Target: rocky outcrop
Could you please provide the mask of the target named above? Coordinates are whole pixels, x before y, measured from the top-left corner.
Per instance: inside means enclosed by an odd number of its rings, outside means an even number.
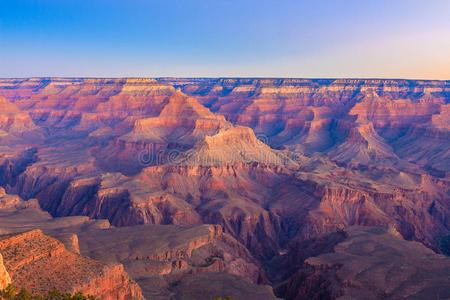
[[[243,163],[260,163],[266,165],[272,165],[283,166],[295,163],[283,154],[273,150],[261,141],[257,139],[255,135],[251,129],[246,127],[236,127],[220,131],[216,134],[211,136],[207,136],[200,142],[195,145],[184,157],[182,156],[177,160],[172,163],[177,164],[182,164],[206,166],[224,166]]]
[[[141,299],[141,289],[129,278],[122,265],[114,264],[107,265],[80,255],[67,251],[62,243],[44,234],[38,229],[19,234],[0,236],[0,250],[3,254],[6,268],[10,274],[12,282],[17,286],[26,288],[33,294],[45,294],[54,289],[69,293],[81,292],[105,299]]]
[[[217,225],[180,226],[166,225],[142,225],[130,227],[113,228],[105,230],[90,230],[79,233],[79,237],[81,253],[105,262],[123,263],[131,277],[136,279],[139,284],[144,287],[144,295],[149,298],[153,297],[149,290],[160,295],[169,293],[170,289],[159,286],[156,280],[152,283],[152,278],[164,279],[169,285],[183,278],[202,273],[210,273],[223,272],[246,278],[255,284],[268,284],[267,278],[261,266],[244,246],[223,231],[221,227]]]
[[[77,235],[73,233],[60,233],[62,234],[55,235],[55,238],[62,242],[67,250],[77,254],[80,254],[79,244]]]
[[[262,296],[274,299],[273,293],[267,285],[267,279],[261,265],[243,245],[224,232],[220,226],[207,225],[185,226],[163,225],[146,225],[130,227],[112,228],[103,220],[90,220],[86,217],[70,217],[54,218],[35,208],[28,207],[23,209],[0,209],[0,227],[3,233],[8,233],[12,236],[25,229],[43,228],[43,230],[64,244],[67,254],[82,254],[96,258],[102,265],[114,267],[122,262],[128,274],[142,286],[145,296],[151,299],[167,299],[190,291],[188,286],[181,290],[172,288],[195,278],[202,278],[203,274],[208,277],[227,282],[241,281],[239,285],[234,284],[225,288],[226,295],[235,295]],[[97,290],[93,286],[104,286],[107,280],[112,286],[123,281],[122,276],[102,276],[98,279],[90,281],[79,288],[86,293],[93,293]],[[81,268],[85,266],[79,261],[73,261],[64,257],[65,261]],[[34,250],[25,248],[23,252],[32,255]],[[211,297],[219,295],[210,291]],[[36,251],[45,253],[46,249]],[[216,287],[216,292],[222,288]],[[71,271],[72,266],[66,268]]]
[[[15,104],[11,103],[4,97],[0,97],[0,130],[13,134],[19,134],[37,129],[35,125],[27,112],[21,111]]]
[[[27,201],[23,201],[18,195],[10,194],[6,193],[4,188],[0,187],[0,210],[3,209],[20,209],[31,208],[35,208],[39,209],[40,207],[38,201],[35,199],[31,199]]]
[[[140,264],[147,265],[147,272],[155,274],[176,272],[182,270],[195,273],[204,268],[212,265],[217,261],[221,261],[219,271],[228,271],[234,274],[250,277],[255,282],[264,282],[264,274],[257,263],[245,248],[228,234],[223,233],[222,228],[217,225],[204,225],[185,227],[181,227],[154,225],[143,225],[139,226],[115,228],[101,231],[89,231],[80,233],[81,252],[92,257],[105,261],[117,261],[125,264],[127,268],[138,268]],[[121,243],[117,244],[111,237],[121,237]],[[240,273],[247,267],[253,274]],[[164,271],[163,263],[167,264],[170,271]],[[239,260],[242,265],[240,271],[236,265]],[[215,258],[205,262],[205,258]],[[152,270],[151,265],[159,266]]]
[[[5,288],[11,283],[11,279],[4,265],[3,258],[0,253],[0,288],[1,290]]]
[[[230,126],[223,117],[212,113],[205,107],[198,103],[196,99],[187,97],[181,93],[175,93],[164,107],[158,117],[141,119],[135,121],[133,129],[128,133],[120,138],[129,141],[141,141],[149,143],[158,143],[156,144],[172,143],[192,145],[200,139],[215,133],[221,128]]]
[[[395,299],[411,298],[420,299],[445,298],[450,296],[448,289],[449,284],[448,271],[450,264],[450,258],[435,253],[419,243],[405,241],[394,229],[387,227],[354,227],[346,230],[347,236],[344,240],[336,245],[333,252],[328,253],[306,259],[305,264],[290,280],[286,286],[286,299],[303,299],[307,298],[340,299],[350,298],[365,299],[378,299],[382,298]]]
[[[9,207],[13,207],[20,204],[22,201],[20,197],[16,195],[8,195],[5,190],[5,189],[0,187],[0,209],[9,208]]]
[[[387,144],[377,133],[374,128],[372,123],[368,123],[360,124],[350,129],[347,139],[345,141],[330,152],[330,158],[336,161],[341,162],[366,165],[373,164],[378,164],[391,165],[398,160],[398,158],[393,151],[392,147]]]
[[[347,177],[342,177],[345,182],[334,183],[323,186],[310,182],[304,182],[311,185],[309,192],[320,198],[315,207],[309,210],[304,219],[298,219],[298,223],[304,224],[298,232],[302,238],[308,239],[317,235],[354,225],[372,226],[379,225],[390,225],[395,227],[405,238],[419,241],[438,251],[438,246],[434,240],[436,236],[445,236],[448,229],[448,220],[445,216],[448,212],[448,207],[445,203],[446,196],[444,194],[448,192],[448,182],[433,178],[433,181],[407,173],[393,174],[389,177],[386,171],[381,171],[387,176],[386,180],[370,181],[365,186],[357,182],[349,182]],[[393,182],[403,185],[404,188],[392,187]]]

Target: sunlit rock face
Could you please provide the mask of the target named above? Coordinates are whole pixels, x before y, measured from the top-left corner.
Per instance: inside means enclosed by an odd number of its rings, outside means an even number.
[[[107,219],[115,228],[141,225],[186,226],[219,225],[228,240],[231,259],[212,263],[209,269],[248,278],[252,284],[271,282],[274,287],[293,273],[273,267],[292,247],[353,226],[387,226],[396,230],[404,239],[418,241],[437,252],[441,251],[443,238],[450,235],[450,174],[450,83],[445,81],[376,80],[238,79],[105,79],[29,78],[31,79],[0,79],[0,197],[0,210],[25,212],[31,209],[42,209],[55,217],[86,216],[92,219]],[[154,263],[147,271],[159,275],[172,270],[190,270],[190,260],[170,264]],[[76,247],[74,237],[65,232],[60,238],[75,252],[84,250]],[[239,256],[246,262],[239,268]],[[288,292],[278,287],[278,293]],[[132,270],[142,270],[142,265]]]
[[[67,250],[62,243],[51,237],[43,234],[41,230],[37,229],[23,233],[0,236],[0,250],[3,254],[5,266],[11,277],[12,282],[19,288],[25,288],[33,294],[46,294],[54,290],[58,290],[64,293],[72,293],[81,292],[105,299],[142,299],[141,291],[135,282],[131,280],[120,264],[113,264],[107,265]]]
[[[139,299],[143,296],[148,299],[166,299],[173,296],[188,295],[195,297],[212,297],[223,294],[232,295],[237,299],[248,297],[258,297],[262,299],[276,299],[261,263],[256,260],[247,248],[230,235],[224,232],[221,226],[204,224],[192,226],[168,225],[149,225],[112,227],[107,220],[96,219],[80,216],[54,218],[37,207],[26,206],[0,207],[0,249],[6,256],[6,266],[13,276],[12,283],[20,288],[25,287],[33,293],[45,293],[54,289],[71,293],[80,291],[86,294],[96,295],[104,299]],[[11,282],[7,273],[1,273],[4,284]],[[15,197],[21,200],[17,195],[9,195]]]
[[[11,283],[11,279],[4,265],[3,258],[0,254],[0,289],[4,289]]]

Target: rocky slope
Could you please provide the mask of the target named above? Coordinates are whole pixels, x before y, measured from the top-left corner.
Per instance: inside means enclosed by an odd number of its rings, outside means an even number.
[[[247,286],[255,291],[246,291],[246,296],[255,297],[260,293],[267,299],[276,299],[268,286],[259,288],[255,284],[267,284],[268,282],[261,266],[252,256],[248,250],[233,238],[223,232],[220,226],[207,225],[178,227],[167,225],[142,225],[138,226],[85,231],[78,234],[81,253],[102,261],[123,263],[127,271],[143,288],[144,296],[148,299],[168,299],[172,297],[178,298],[177,294],[199,293],[194,291],[187,284],[183,289],[179,286],[194,278],[201,278],[203,273],[210,279],[221,275],[225,282],[244,277],[248,282]],[[202,299],[207,299],[219,296],[218,291],[208,291],[204,290]],[[240,287],[224,287],[225,294],[239,294]]]
[[[49,248],[65,248],[63,255],[51,256],[54,260],[44,262],[49,266],[45,273],[46,283],[39,287],[42,292],[54,287],[69,290],[66,285],[62,284],[57,280],[67,281],[66,273],[59,271],[63,268],[69,272],[74,268],[88,272],[90,277],[74,274],[78,279],[88,281],[76,289],[85,293],[102,293],[107,298],[106,294],[115,292],[92,290],[92,283],[100,287],[121,285],[128,287],[123,278],[129,276],[142,287],[143,295],[148,299],[165,299],[185,294],[207,299],[225,295],[236,295],[236,297],[261,297],[265,299],[275,299],[262,266],[243,245],[224,232],[220,226],[214,225],[179,226],[167,225],[146,225],[116,228],[111,226],[107,220],[94,220],[79,216],[54,218],[37,207],[25,206],[10,206],[5,208],[0,208],[0,234],[12,236],[21,235],[24,230],[37,230],[40,236],[42,231],[46,234],[45,239],[41,237],[26,240],[41,246],[18,243],[16,248],[20,248],[24,256],[39,252],[45,257]],[[203,289],[199,286],[205,275],[216,284]],[[27,265],[25,276],[32,276],[28,274],[43,261]],[[189,280],[197,280],[197,289],[190,289]],[[56,270],[61,278],[55,280],[51,272]],[[20,287],[21,281],[16,276],[12,281]],[[217,286],[226,282],[230,282],[230,286]],[[75,286],[75,282],[68,280],[68,284]],[[7,250],[16,251],[13,248],[7,246]],[[8,194],[22,201],[18,196]],[[114,295],[119,299],[123,295]],[[129,299],[139,298],[134,296]]]
[[[378,299],[382,298],[391,299],[445,299],[450,297],[448,286],[450,286],[448,272],[450,265],[450,258],[435,253],[419,243],[406,241],[392,228],[380,227],[352,227],[346,230],[346,238],[335,246],[333,252],[306,259],[302,270],[297,272],[284,286],[286,299]]]
[[[121,264],[107,265],[72,252],[68,251],[61,242],[44,234],[38,229],[19,234],[7,235],[0,236],[0,251],[3,255],[6,269],[10,275],[13,283],[20,288],[24,287],[33,294],[45,294],[55,289],[65,293],[72,293],[81,292],[105,299],[141,299],[141,289],[128,276]]]

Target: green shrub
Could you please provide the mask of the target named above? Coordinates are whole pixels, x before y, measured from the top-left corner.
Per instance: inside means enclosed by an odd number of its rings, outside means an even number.
[[[26,289],[22,288],[18,294],[17,289],[15,285],[9,284],[5,289],[0,291],[0,299],[5,300],[100,300],[90,295],[86,296],[80,292],[73,295],[66,293],[62,293],[55,290],[50,292],[46,295],[31,295]]]
[[[10,300],[14,299],[17,294],[17,289],[13,284],[9,284],[4,290],[0,291],[0,296],[5,299]]]
[[[17,300],[33,300],[33,297],[31,295],[26,289],[22,288],[18,294],[16,295],[14,299]]]

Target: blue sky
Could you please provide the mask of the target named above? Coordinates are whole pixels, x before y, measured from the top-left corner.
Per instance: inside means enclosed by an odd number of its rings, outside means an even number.
[[[446,0],[309,0],[145,0],[110,1],[96,0],[0,0],[0,77],[59,76],[139,77],[172,76],[196,77],[204,76],[310,77],[356,77],[450,79],[450,1]]]

